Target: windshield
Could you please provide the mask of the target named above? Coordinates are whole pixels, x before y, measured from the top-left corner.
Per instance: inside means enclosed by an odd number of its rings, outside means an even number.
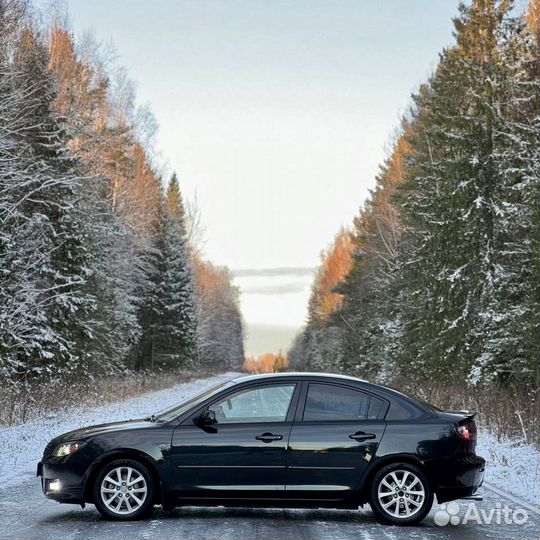
[[[231,381],[227,381],[211,388],[202,393],[197,395],[189,400],[176,405],[171,408],[164,409],[151,416],[152,420],[160,422],[166,422],[174,419],[205,400],[213,395],[226,388],[233,386],[235,383]]]

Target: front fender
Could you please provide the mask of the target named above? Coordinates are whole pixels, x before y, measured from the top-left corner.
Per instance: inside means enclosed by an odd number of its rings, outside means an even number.
[[[107,463],[116,459],[133,459],[139,461],[148,467],[161,490],[169,491],[171,485],[170,464],[170,449],[172,428],[156,426],[157,429],[146,430],[129,433],[120,432],[96,437],[86,443],[86,451],[91,460],[90,465],[86,471],[83,478],[84,491],[87,497],[90,495],[93,484],[93,480],[97,475],[98,471]]]

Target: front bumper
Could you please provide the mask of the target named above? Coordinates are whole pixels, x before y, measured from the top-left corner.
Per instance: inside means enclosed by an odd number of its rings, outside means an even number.
[[[84,473],[81,474],[80,468],[63,458],[50,458],[38,463],[37,468],[36,476],[40,477],[42,492],[48,498],[64,503],[80,504],[84,503]]]
[[[437,501],[441,503],[473,495],[483,483],[486,462],[482,457],[474,455],[458,456],[444,460],[437,460],[437,463],[430,463],[429,468],[430,475],[435,481],[435,490],[437,497]]]

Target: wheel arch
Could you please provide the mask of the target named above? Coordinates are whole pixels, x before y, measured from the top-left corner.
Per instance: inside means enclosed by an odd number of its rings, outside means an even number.
[[[154,482],[154,500],[155,504],[159,504],[162,499],[162,482],[156,465],[151,457],[143,452],[131,449],[124,449],[120,450],[116,450],[101,457],[93,463],[85,481],[84,492],[84,502],[93,503],[93,487],[97,476],[103,467],[110,463],[119,459],[130,459],[139,462],[147,468],[151,475]]]
[[[371,466],[362,480],[359,492],[359,502],[363,504],[367,502],[369,497],[369,491],[371,483],[378,472],[384,467],[393,463],[405,463],[413,465],[421,469],[428,479],[434,492],[436,489],[436,484],[435,484],[428,468],[415,454],[394,454],[392,455],[382,456]]]

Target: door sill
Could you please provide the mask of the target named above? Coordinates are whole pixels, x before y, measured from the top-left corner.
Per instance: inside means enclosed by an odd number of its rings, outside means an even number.
[[[357,509],[359,505],[355,502],[342,499],[286,498],[287,497],[250,497],[249,499],[244,497],[224,497],[220,498],[212,497],[202,497],[176,496],[176,506],[193,506],[216,507],[247,508],[301,508],[312,509],[322,508],[345,509]]]

